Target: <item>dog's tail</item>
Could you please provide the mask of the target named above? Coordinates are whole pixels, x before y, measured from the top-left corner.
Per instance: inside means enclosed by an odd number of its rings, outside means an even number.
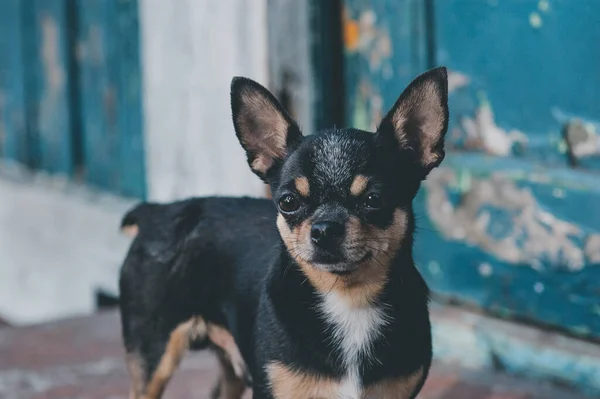
[[[152,205],[144,202],[137,205],[125,214],[121,221],[120,228],[121,232],[127,236],[133,238],[137,236],[139,232],[140,226],[140,222],[148,212]]]

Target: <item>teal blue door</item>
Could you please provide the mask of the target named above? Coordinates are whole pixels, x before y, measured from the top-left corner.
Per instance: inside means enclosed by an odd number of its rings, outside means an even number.
[[[451,125],[447,137],[448,155],[442,166],[425,184],[416,202],[418,228],[415,252],[419,266],[434,292],[442,298],[476,306],[498,315],[557,328],[578,336],[600,339],[600,2],[591,0],[357,0],[344,1],[344,46],[347,124],[372,129],[414,75],[440,64],[449,67]]]
[[[13,162],[128,196],[143,197],[145,193],[145,180],[142,137],[141,90],[139,52],[139,34],[137,0],[1,0],[0,5],[0,157],[6,162]]]

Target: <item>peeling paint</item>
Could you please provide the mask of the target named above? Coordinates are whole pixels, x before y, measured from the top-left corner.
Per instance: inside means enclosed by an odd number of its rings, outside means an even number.
[[[515,129],[508,131],[496,125],[493,111],[488,101],[484,100],[481,105],[476,111],[474,118],[464,117],[460,123],[466,135],[466,141],[465,146],[471,149],[480,149],[491,155],[506,156],[511,154],[515,144],[527,145],[528,140],[527,136],[519,130]]]
[[[538,282],[534,284],[534,291],[538,294],[540,294],[544,292],[545,288],[544,284],[542,282]]]
[[[455,91],[463,87],[467,86],[470,82],[470,78],[466,75],[462,73],[456,71],[452,71],[448,70],[448,93],[451,94]]]
[[[447,188],[459,186],[459,176],[455,171],[447,168],[436,172],[427,180],[425,185],[427,192],[426,208],[429,217],[441,234],[448,240],[463,241],[470,245],[476,246],[500,260],[516,265],[528,265],[538,270],[547,266],[575,271],[583,268],[587,260],[590,264],[600,256],[600,236],[586,234],[576,225],[560,219],[542,208],[528,188],[520,188],[510,179],[499,174],[494,174],[488,178],[470,178],[469,187],[463,194],[457,204],[453,204]],[[580,242],[586,242],[585,250],[581,246]]]
[[[41,30],[42,40],[40,48],[40,56],[42,63],[44,78],[44,84],[42,90],[42,95],[39,106],[39,127],[42,138],[47,143],[55,144],[62,139],[63,132],[57,126],[62,126],[63,117],[61,110],[61,99],[64,94],[66,82],[66,74],[61,55],[60,32],[56,21],[51,17],[47,15],[41,18]],[[50,153],[45,155],[52,157],[58,157],[62,154],[54,154]]]
[[[352,19],[349,14],[349,11],[346,7],[343,12],[344,40],[344,44],[346,51],[353,52],[357,50],[359,45],[360,37],[360,30],[359,25],[357,21]]]
[[[539,13],[535,12],[532,12],[529,17],[529,22],[532,27],[536,29],[538,29],[542,27],[543,23],[543,21]]]
[[[584,251],[586,256],[592,264],[600,264],[600,234],[592,234],[587,237],[585,244]]]
[[[430,261],[428,264],[428,268],[430,272],[434,275],[439,275],[442,271],[439,262],[435,261]]]
[[[8,122],[6,112],[6,99],[3,91],[0,89],[0,155],[4,155],[4,151],[6,136],[5,126]]]
[[[391,37],[387,27],[378,25],[378,16],[373,9],[367,8],[355,14],[353,19],[350,7],[345,7],[343,12],[344,42],[345,51],[349,54],[358,54],[364,60],[369,71],[356,85],[356,93],[354,97],[351,114],[352,125],[358,128],[368,130],[375,130],[383,116],[384,99],[379,91],[385,89],[373,80],[373,75],[381,77],[386,81],[392,80],[396,72],[392,63],[393,50]]]
[[[89,29],[88,37],[86,45],[86,52],[90,62],[95,66],[103,66],[105,58],[104,51],[105,46],[103,40],[102,29],[96,25],[91,25]]]
[[[45,79],[51,90],[58,90],[64,86],[65,80],[65,71],[61,62],[60,51],[60,46],[59,29],[55,20],[48,16],[44,16],[41,23],[42,31],[41,57],[44,67]]]
[[[393,73],[393,69],[390,63],[390,60],[393,54],[392,47],[392,42],[389,31],[385,28],[376,26],[377,16],[374,11],[369,9],[362,11],[356,20],[351,18],[348,8],[344,9],[344,40],[345,50],[351,53],[358,52],[368,60],[370,69],[374,71],[384,68],[388,71],[388,74]]]
[[[374,89],[372,85],[366,81],[362,81],[359,85],[357,94],[356,96],[352,118],[352,125],[359,129],[374,131],[377,127],[383,117],[383,100],[380,94],[376,91]]]
[[[552,194],[555,198],[559,198],[562,199],[566,198],[566,191],[560,188],[556,187],[552,190]]]
[[[478,268],[479,274],[485,277],[489,277],[493,274],[493,270],[492,266],[488,263],[487,262],[485,263],[481,263]]]
[[[588,158],[600,156],[600,121],[570,112],[566,112],[555,106],[551,111],[553,119],[563,126],[562,139],[559,144],[561,153],[566,154],[569,158],[569,163],[573,166],[578,166]]]
[[[574,165],[577,164],[579,159],[592,156],[600,155],[600,135],[597,133],[595,125],[591,123],[587,123],[580,119],[574,119],[565,125],[563,133],[564,139],[567,146],[566,150],[570,158],[570,162]]]

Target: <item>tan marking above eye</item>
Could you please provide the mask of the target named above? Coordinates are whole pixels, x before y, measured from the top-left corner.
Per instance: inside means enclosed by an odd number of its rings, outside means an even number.
[[[368,177],[367,177],[363,175],[357,175],[354,179],[351,185],[350,190],[351,194],[354,196],[360,196],[366,189],[369,181]]]
[[[294,180],[295,186],[296,189],[299,194],[304,197],[308,197],[310,193],[310,187],[308,179],[306,177],[302,176],[303,177],[299,177]]]

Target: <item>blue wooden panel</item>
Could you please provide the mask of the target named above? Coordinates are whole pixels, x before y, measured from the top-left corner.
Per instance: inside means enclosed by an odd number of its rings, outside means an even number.
[[[373,129],[379,122],[387,106],[395,101],[398,95],[416,74],[425,70],[428,66],[425,3],[421,0],[395,0],[391,1],[355,0],[345,0],[344,5],[344,35],[346,96],[347,100],[346,113],[347,123],[358,128]]]
[[[52,173],[71,175],[73,171],[73,155],[70,105],[69,58],[67,12],[67,0],[21,0],[23,16],[23,49],[26,96],[26,113],[29,135],[29,164],[36,168],[40,168]]]
[[[538,167],[527,161],[473,154],[452,154],[444,162],[444,167],[433,174],[425,184],[415,204],[419,225],[414,253],[424,275],[433,290],[440,295],[480,306],[503,316],[513,317],[559,328],[579,336],[600,338],[600,218],[600,187],[597,176],[563,168],[550,169]]]
[[[456,149],[496,155],[494,162],[478,157],[456,156],[446,163],[443,172],[449,180],[433,180],[427,185],[420,205],[424,224],[439,233],[423,235],[422,245],[436,245],[436,257],[422,249],[424,267],[433,288],[451,297],[469,301],[496,312],[565,329],[580,336],[600,338],[599,277],[600,251],[600,194],[598,190],[600,143],[600,91],[600,53],[590,50],[600,43],[600,3],[594,0],[580,0],[575,8],[568,0],[510,0],[500,1],[436,0],[434,4],[435,62],[448,66],[451,72],[452,92],[450,96],[451,118],[449,142]],[[582,127],[574,136],[581,155],[578,165],[592,170],[588,172],[569,170],[567,150],[574,150],[563,138],[566,124],[578,120]],[[468,232],[460,231],[461,227],[471,226]],[[446,209],[442,215],[435,206]]]
[[[120,193],[128,196],[143,197],[146,191],[143,133],[141,64],[140,59],[140,33],[138,3],[133,0],[117,1],[117,51],[119,67],[117,85],[119,89],[117,93],[118,114],[117,119],[119,138],[119,167],[120,171],[119,188]]]
[[[77,0],[77,7],[79,30],[78,34],[80,86],[79,101],[82,117],[82,138],[86,171],[86,181],[94,185],[129,195],[140,197],[145,196],[145,189],[142,134],[141,93],[139,51],[139,32],[137,6],[136,0]]]
[[[78,67],[80,75],[80,90],[79,97],[81,116],[82,139],[85,169],[85,181],[94,185],[105,188],[115,188],[118,183],[118,169],[117,104],[116,85],[114,80],[116,65],[112,62],[115,58],[115,43],[113,35],[113,24],[116,18],[115,1],[91,0],[82,0],[77,2],[78,20]]]
[[[327,1],[315,0],[310,0],[309,4],[311,60],[314,80],[312,84],[314,92],[312,110],[313,108],[313,125],[311,129],[317,130],[334,126],[344,125],[344,119],[345,105],[343,92],[344,84],[344,77],[341,71],[343,67],[343,49],[342,40],[339,33],[342,29],[342,15],[340,15],[340,6],[341,0],[331,0]]]
[[[0,156],[10,160],[25,163],[27,159],[27,134],[25,122],[25,101],[24,76],[22,50],[22,24],[20,0],[5,0],[0,2]]]
[[[346,60],[347,124],[372,129],[415,75],[436,64],[449,66],[451,126],[447,137],[452,150],[441,168],[427,181],[415,202],[419,228],[415,252],[419,266],[433,290],[445,298],[472,304],[501,316],[508,316],[561,329],[582,337],[600,339],[600,187],[599,183],[600,127],[600,53],[596,50],[600,41],[600,1],[579,0],[576,8],[569,0],[432,0],[428,1],[346,0],[344,28]],[[569,168],[568,152],[576,152],[578,169]]]
[[[600,53],[597,49],[600,42],[600,3],[596,0],[507,0],[481,1],[459,0],[434,0],[436,63],[445,65],[468,80],[466,85],[456,89],[451,99],[452,113],[453,141],[457,148],[482,151],[497,155],[514,155],[552,164],[567,164],[566,147],[562,139],[563,124],[577,117],[588,124],[590,137],[585,139],[593,149],[586,157],[600,157],[600,144],[596,142],[600,137]],[[589,164],[600,168],[600,162],[593,161]]]

